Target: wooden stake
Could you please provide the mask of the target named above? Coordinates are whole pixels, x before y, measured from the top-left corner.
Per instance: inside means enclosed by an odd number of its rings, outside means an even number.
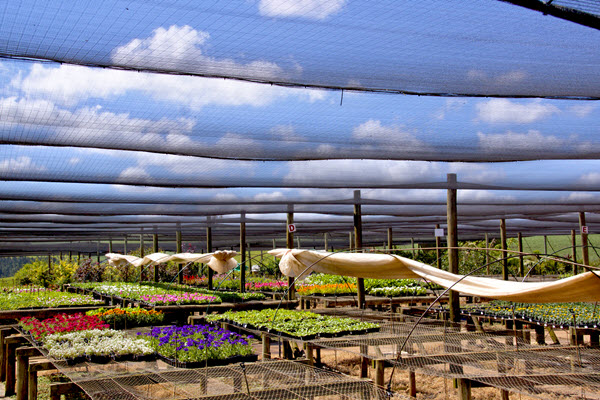
[[[286,220],[286,248],[290,249],[294,249],[294,233],[290,231],[289,227],[294,223],[293,204],[288,205],[288,210]],[[294,277],[288,277],[288,288],[289,286],[288,295],[288,300],[295,300],[295,296]]]
[[[388,227],[387,230],[387,249],[390,250],[390,254],[392,249],[393,251],[393,232],[391,227]]]
[[[576,264],[577,262],[577,247],[576,236],[576,232],[575,230],[571,230],[571,240],[572,250],[573,260]],[[573,275],[577,275],[578,273],[578,269],[576,265],[573,265]]]
[[[524,258],[523,254],[519,254],[519,276],[523,277],[524,275]],[[522,233],[518,231],[518,249],[519,253],[523,253],[523,242]]]
[[[240,292],[245,293],[246,273],[246,261],[247,263],[246,257],[247,253],[246,252],[246,232],[245,213],[241,213],[240,232],[240,259],[241,257],[240,265]]]
[[[436,235],[435,239],[436,247],[437,267],[438,269],[442,269],[442,261],[441,256],[442,258],[441,243],[441,237]],[[440,224],[436,224],[436,229],[440,229]]]
[[[207,226],[206,231],[206,239],[207,253],[211,253],[213,251],[212,246],[212,230],[211,226]],[[211,290],[213,289],[213,270],[209,267],[207,267],[208,271],[207,273],[208,277],[208,289]]]
[[[586,226],[585,213],[586,212],[580,212],[579,215],[580,228],[581,234],[582,250],[583,264],[585,265],[589,265],[588,240],[588,235],[587,233],[583,233],[583,226]]]
[[[490,244],[488,234],[486,231],[485,236],[485,248],[486,246],[485,255],[486,271],[487,275],[490,275],[490,263],[489,250]]]
[[[159,250],[158,234],[154,233],[153,236],[153,252],[158,254]],[[154,282],[158,282],[159,280],[159,275],[158,264],[153,265],[154,275]]]
[[[176,252],[177,254],[182,253],[182,237],[181,226],[179,222],[177,223],[176,238]],[[183,283],[183,264],[179,264],[178,267],[178,283],[181,284]]]

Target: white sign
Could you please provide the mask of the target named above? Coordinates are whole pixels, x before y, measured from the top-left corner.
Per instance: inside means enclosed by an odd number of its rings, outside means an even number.
[[[444,229],[442,228],[435,228],[434,231],[434,236],[437,237],[443,237],[444,235]]]
[[[291,234],[292,233],[296,231],[296,227],[295,224],[289,224],[288,226],[288,230]]]
[[[586,234],[590,233],[589,232],[588,226],[581,226],[581,233]]]

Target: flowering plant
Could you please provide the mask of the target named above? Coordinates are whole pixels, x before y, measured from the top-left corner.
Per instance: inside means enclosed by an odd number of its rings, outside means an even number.
[[[96,316],[88,316],[81,313],[75,314],[60,314],[54,317],[40,321],[34,317],[28,317],[22,318],[19,322],[19,326],[30,334],[36,340],[43,341],[46,336],[53,334],[95,329],[105,329],[110,326]]]
[[[356,284],[352,283],[332,283],[328,284],[318,284],[298,285],[297,290],[298,295],[303,295],[322,294],[320,295],[333,294],[341,295],[348,294],[355,294],[357,290],[356,288]]]
[[[164,319],[164,313],[160,311],[148,310],[139,307],[131,308],[132,307],[124,308],[116,307],[118,308],[108,309],[103,308],[88,311],[85,315],[94,315],[114,328],[122,328],[140,326],[157,325],[162,323]]]
[[[151,347],[158,353],[168,358],[183,362],[196,362],[208,360],[221,360],[236,356],[245,356],[253,353],[249,340],[253,336],[244,336],[210,325],[183,325],[185,326],[154,327],[151,332],[143,334],[149,342]]]
[[[12,292],[0,294],[0,310],[6,310],[37,307],[43,307],[48,308],[62,306],[87,305],[96,305],[104,301],[93,299],[93,296],[70,293],[60,292],[52,290],[41,290],[35,289],[33,290],[17,290]]]
[[[388,297],[397,296],[419,296],[424,295],[428,292],[425,288],[417,286],[409,287],[411,286],[401,286],[399,287],[395,286],[390,287],[378,287],[370,289],[370,294],[376,296],[384,296]]]
[[[219,301],[219,298],[215,296],[204,295],[197,293],[191,293],[183,292],[185,293],[173,294],[164,294],[142,295],[141,298],[144,301],[152,305],[181,304],[202,304],[215,302]]]
[[[92,329],[84,331],[48,335],[44,343],[44,347],[49,351],[48,355],[53,358],[58,359],[71,359],[83,356],[114,356],[137,355],[148,355],[153,353],[154,351],[145,340],[134,338],[126,337],[124,333],[119,331],[109,329],[105,330]]]

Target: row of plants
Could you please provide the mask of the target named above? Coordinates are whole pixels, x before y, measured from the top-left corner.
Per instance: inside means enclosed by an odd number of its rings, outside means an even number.
[[[164,313],[160,311],[149,310],[138,307],[132,307],[122,308],[119,307],[111,309],[102,308],[86,312],[86,315],[91,316],[96,316],[102,321],[108,324],[114,329],[124,329],[142,326],[149,326],[162,324],[164,320]]]
[[[245,336],[211,325],[186,325],[182,326],[154,327],[149,333],[138,333],[148,341],[151,348],[168,362],[174,366],[193,368],[207,365],[217,365],[237,361],[256,361],[257,356],[253,354],[253,350],[250,343],[251,336]]]
[[[202,288],[191,287],[187,285],[182,284],[159,282],[142,282],[141,285],[168,290],[180,291],[184,292],[187,291],[192,291],[196,293],[218,297],[225,302],[240,302],[252,300],[265,300],[265,295],[261,293],[251,292],[244,292],[244,293],[224,291],[210,290]]]
[[[221,299],[215,295],[208,294],[184,292],[176,289],[167,289],[160,287],[120,282],[104,283],[91,282],[89,283],[78,283],[77,287],[94,290],[92,291],[109,296],[115,296],[119,298],[128,299],[145,303],[151,306],[161,305],[182,304],[197,304],[220,303]]]
[[[266,277],[246,276],[245,290],[252,291],[282,292],[288,289],[287,281]],[[221,274],[215,274],[213,277],[213,287],[215,288],[229,290],[239,290],[240,284],[239,279],[234,279],[231,275]],[[183,282],[188,285],[203,287],[208,287],[208,277],[204,275],[187,275],[183,277]]]
[[[467,305],[463,307],[463,312],[469,314],[475,313],[492,317],[508,319],[516,318],[545,325],[549,325],[563,327],[567,326],[590,327],[596,327],[600,326],[600,313],[595,304],[585,303],[555,303],[537,304],[515,303],[503,301],[492,301],[485,305],[477,304]]]
[[[222,314],[208,315],[205,319],[210,322],[224,321],[251,329],[265,330],[287,336],[306,340],[320,336],[325,337],[339,336],[346,334],[358,334],[378,331],[380,327],[376,324],[357,320],[350,318],[345,318],[326,316],[306,311],[264,309],[266,310],[237,311],[239,312],[229,311]]]
[[[104,329],[109,328],[108,324],[97,316],[93,315],[85,315],[80,312],[75,314],[59,314],[53,317],[41,321],[34,317],[26,317],[19,320],[18,326],[26,333],[30,335],[36,342],[43,342],[48,335],[65,333],[93,329]]]
[[[84,295],[72,293],[61,292],[54,290],[41,290],[34,288],[32,289],[19,290],[17,289],[0,293],[0,310],[11,310],[29,308],[46,308],[70,306],[85,306],[102,304],[103,301],[95,299],[90,295]]]
[[[48,356],[55,359],[64,360],[70,363],[75,363],[86,359],[92,362],[103,363],[113,360],[121,361],[126,360],[140,360],[153,358],[154,354],[154,348],[144,339],[128,337],[124,332],[111,329],[90,329],[74,332],[48,335],[45,339],[43,345],[48,352]]]
[[[378,287],[372,288],[368,293],[374,296],[391,297],[412,296],[423,296],[427,294],[427,289],[419,286],[399,286],[401,287],[394,286],[389,287]]]

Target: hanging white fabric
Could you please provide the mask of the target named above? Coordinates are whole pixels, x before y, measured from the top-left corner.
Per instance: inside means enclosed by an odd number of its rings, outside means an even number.
[[[457,275],[413,260],[395,255],[368,253],[334,253],[295,249],[276,249],[268,252],[281,259],[280,270],[287,276],[303,278],[312,272],[367,278],[392,279],[417,279],[422,278],[429,281],[465,294],[503,300],[530,303],[573,302],[589,302],[600,301],[600,275],[596,272],[587,272],[571,277],[551,282],[526,282],[506,281],[490,278]]]
[[[182,253],[171,255],[163,253],[155,253],[147,255],[142,258],[134,256],[115,253],[107,253],[106,256],[110,265],[119,266],[130,264],[136,267],[148,265],[152,265],[170,262],[185,263],[198,262],[206,264],[217,273],[226,273],[237,266],[237,261],[233,258],[238,254],[234,251],[225,250],[202,254],[196,253]]]

